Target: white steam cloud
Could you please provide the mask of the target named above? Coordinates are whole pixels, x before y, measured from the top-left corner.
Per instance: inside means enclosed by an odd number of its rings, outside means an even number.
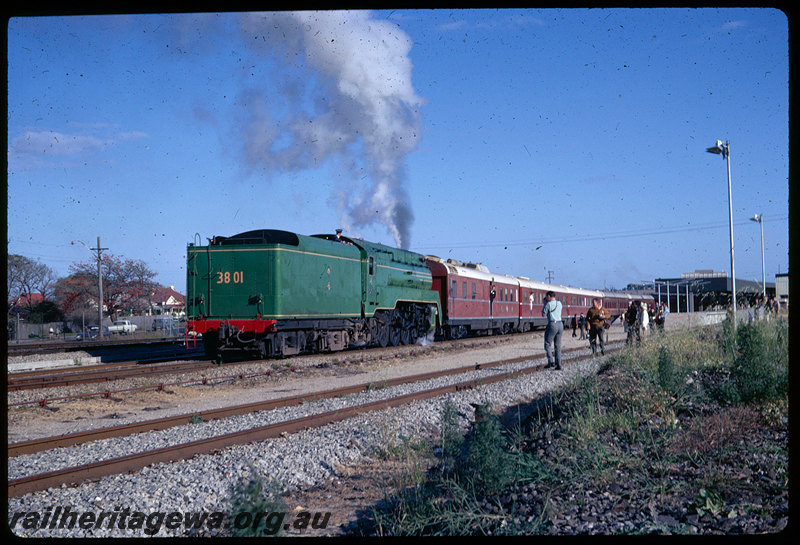
[[[410,38],[395,25],[385,21],[371,19],[367,11],[326,11],[322,12],[286,12],[249,14],[242,17],[241,28],[248,43],[259,52],[282,61],[287,69],[283,73],[301,72],[299,77],[284,80],[278,88],[250,92],[247,98],[248,116],[244,127],[245,151],[248,162],[268,170],[291,171],[316,167],[326,159],[337,158],[351,170],[352,187],[337,189],[336,197],[344,213],[343,227],[362,227],[376,222],[385,225],[399,247],[407,248],[413,216],[404,186],[404,157],[415,149],[421,136],[421,100],[411,85]]]

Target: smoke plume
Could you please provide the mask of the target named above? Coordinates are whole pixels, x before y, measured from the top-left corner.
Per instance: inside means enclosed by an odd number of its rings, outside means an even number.
[[[338,187],[336,198],[344,213],[343,226],[363,227],[376,222],[385,225],[399,247],[407,248],[413,216],[404,186],[404,157],[415,149],[421,136],[421,98],[416,95],[411,83],[412,65],[408,55],[412,44],[408,36],[392,23],[370,19],[369,13],[360,11],[328,11],[324,12],[285,12],[250,14],[242,16],[241,27],[250,46],[273,59],[279,58],[286,70],[276,72],[288,74],[276,89],[251,91],[247,103],[249,110],[245,128],[245,153],[249,162],[272,171],[291,171],[316,167],[328,159],[336,159],[348,171],[349,187]]]

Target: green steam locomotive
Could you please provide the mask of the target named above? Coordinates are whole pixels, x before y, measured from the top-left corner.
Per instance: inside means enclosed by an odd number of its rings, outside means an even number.
[[[441,305],[439,292],[432,289],[432,276],[424,255],[344,236],[340,233],[305,236],[285,231],[264,229],[245,232],[229,237],[215,236],[205,245],[188,244],[187,253],[187,335],[202,334],[206,354],[221,363],[227,356],[240,355],[266,358],[312,352],[338,351],[352,346],[381,346],[411,344],[433,332],[439,324]]]

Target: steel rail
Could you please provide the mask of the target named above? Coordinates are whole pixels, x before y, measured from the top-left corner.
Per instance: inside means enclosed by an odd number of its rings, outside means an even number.
[[[69,341],[55,340],[35,342],[27,342],[16,344],[11,340],[7,347],[9,356],[16,356],[40,354],[45,354],[55,352],[66,352],[96,349],[106,349],[125,348],[133,346],[156,345],[173,345],[177,342],[183,347],[183,336],[175,337],[127,338],[120,338],[90,341]]]
[[[10,375],[7,381],[7,392],[68,386],[79,384],[88,384],[113,381],[115,380],[181,372],[212,367],[214,362],[206,360],[191,360],[180,363],[161,365],[153,363],[144,365],[138,362],[126,362],[88,366],[80,369],[72,368],[55,372],[42,370],[38,370]]]
[[[542,371],[544,366],[536,365],[524,368],[403,395],[277,423],[148,451],[137,453],[79,466],[29,476],[8,481],[8,497],[15,497],[56,486],[77,484],[85,480],[92,480],[115,474],[136,471],[155,463],[162,463],[188,459],[199,454],[208,454],[230,446],[268,439],[341,421],[365,413],[398,406],[414,401],[432,398],[526,375]],[[578,357],[570,361],[579,361],[592,358],[592,354]],[[534,356],[525,359],[540,359]]]

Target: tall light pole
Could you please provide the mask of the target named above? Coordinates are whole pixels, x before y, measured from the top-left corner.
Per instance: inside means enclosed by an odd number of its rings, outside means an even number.
[[[78,242],[91,251],[97,251],[96,261],[97,259],[98,285],[99,296],[98,307],[98,314],[99,322],[98,326],[99,332],[99,337],[103,339],[103,328],[102,324],[103,320],[103,291],[102,272],[101,268],[102,258],[101,251],[109,248],[102,248],[100,242],[100,235],[97,238],[97,248],[89,248],[82,240],[72,240],[71,244]]]
[[[707,152],[721,155],[727,162],[728,199],[729,203],[729,223],[730,245],[731,274],[732,286],[732,299],[733,327],[735,332],[736,326],[737,307],[736,292],[735,267],[734,264],[734,243],[733,230],[732,207],[731,180],[729,152],[729,140],[724,143],[720,140],[717,140],[716,145],[712,147],[707,148]]]
[[[764,303],[766,306],[766,289],[765,268],[764,249],[763,226],[763,214],[755,214],[753,218],[750,218],[751,221],[754,221],[760,224],[761,238],[761,246],[762,268],[762,290],[764,299]]]

